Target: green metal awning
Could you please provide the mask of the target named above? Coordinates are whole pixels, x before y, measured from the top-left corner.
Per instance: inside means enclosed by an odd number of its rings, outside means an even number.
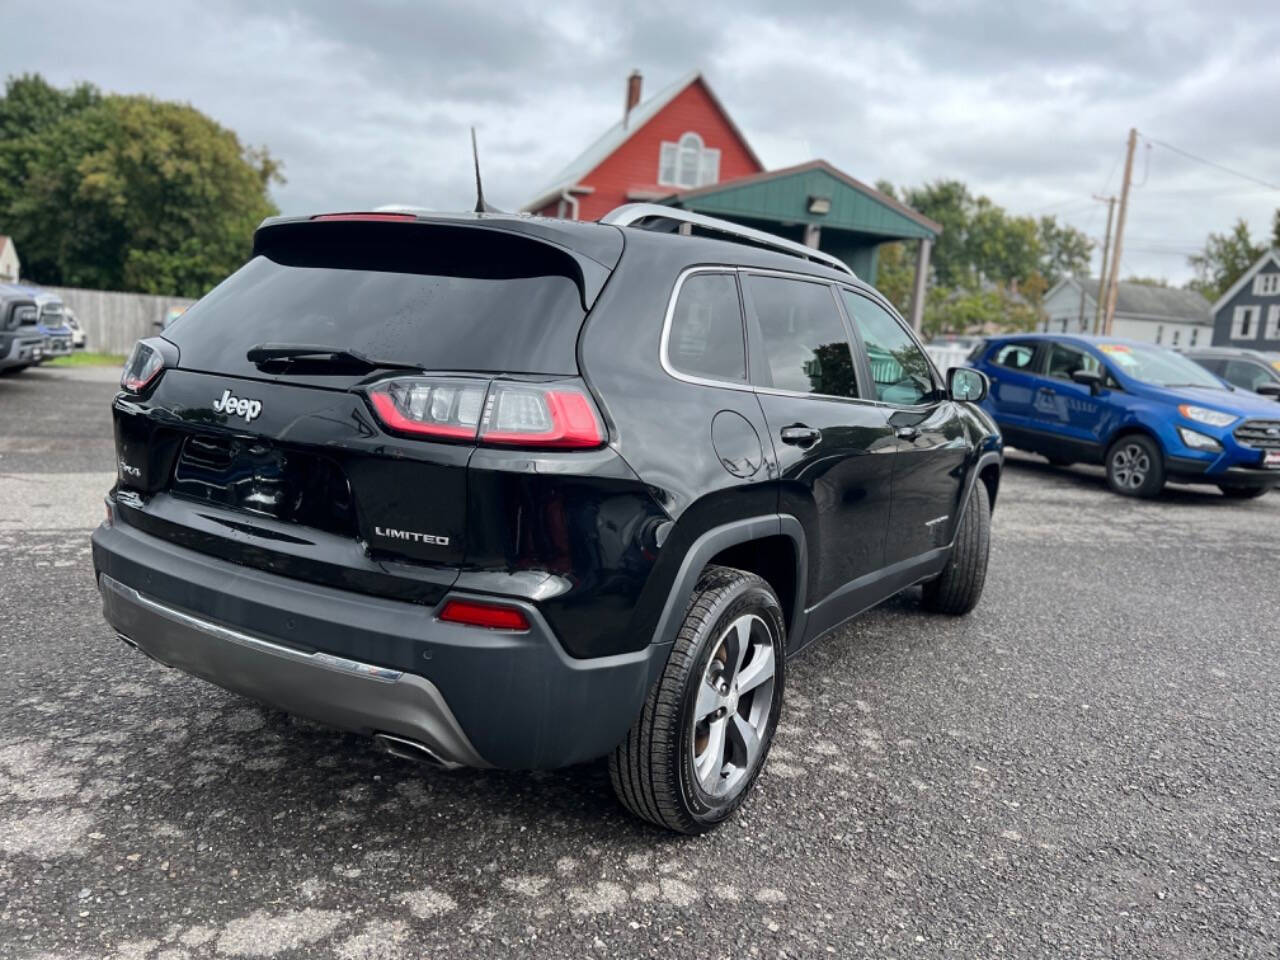
[[[924,238],[935,241],[942,229],[940,225],[870,186],[859,181],[822,160],[816,160],[800,165],[686,191],[664,198],[659,202],[728,219],[795,227],[807,225],[862,235],[877,242]]]

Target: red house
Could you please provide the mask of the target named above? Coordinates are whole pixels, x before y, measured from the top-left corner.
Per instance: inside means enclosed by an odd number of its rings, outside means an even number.
[[[886,243],[913,242],[917,247],[915,275],[909,313],[912,324],[920,329],[931,247],[941,232],[942,226],[820,159],[768,172],[698,71],[688,75],[641,104],[641,76],[634,71],[628,79],[623,117],[521,208],[525,213],[594,221],[624,203],[648,201],[757,227],[837,256],[868,282],[875,283],[879,248]]]
[[[567,166],[543,189],[521,209],[525,212],[593,221],[626,202],[658,200],[683,190],[707,186],[763,172],[763,165],[699,72],[695,71],[669,86],[648,101],[641,104],[641,75],[634,71],[627,80],[625,107],[621,120]]]

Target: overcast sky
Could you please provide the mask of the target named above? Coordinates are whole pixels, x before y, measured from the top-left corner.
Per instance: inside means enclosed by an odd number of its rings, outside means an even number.
[[[274,191],[283,213],[366,208],[391,201],[455,210],[473,203],[467,127],[477,125],[488,199],[513,210],[619,116],[628,71],[643,71],[646,96],[693,68],[701,69],[768,167],[822,157],[862,180],[914,184],[942,177],[961,179],[1015,213],[1055,213],[1100,239],[1106,212],[1090,195],[1117,192],[1128,128],[1273,183],[1280,183],[1280,5],[1270,2],[1040,4],[917,0],[662,3],[558,2],[347,3],[336,0],[105,2],[98,0],[0,0],[0,71],[38,71],[58,85],[87,79],[103,89],[189,102],[281,160],[289,182]],[[1186,254],[1243,215],[1260,238],[1267,233],[1280,193],[1155,147],[1139,149],[1123,270],[1186,280]]]

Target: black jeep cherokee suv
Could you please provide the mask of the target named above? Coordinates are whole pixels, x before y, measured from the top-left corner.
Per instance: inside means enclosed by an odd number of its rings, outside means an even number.
[[[665,208],[624,208],[595,224],[501,215],[345,214],[268,220],[257,230],[251,260],[163,333],[136,345],[113,405],[118,475],[92,548],[106,619],[126,642],[161,662],[282,709],[376,737],[386,750],[448,766],[552,768],[607,756],[618,797],[635,814],[676,831],[703,832],[733,813],[759,773],[781,712],[786,657],[854,615],[919,582],[928,609],[965,614],[981,595],[1002,452],[998,431],[977,406],[986,384],[977,371],[954,369],[945,383],[892,307],[831,257],[777,238]]]

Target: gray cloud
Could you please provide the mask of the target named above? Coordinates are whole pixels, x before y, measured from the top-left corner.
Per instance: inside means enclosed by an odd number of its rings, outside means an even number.
[[[618,118],[626,73],[638,66],[650,93],[692,68],[702,68],[736,120],[771,166],[822,156],[861,179],[911,184],[946,176],[961,178],[1013,211],[1055,213],[1097,234],[1104,219],[1090,194],[1118,188],[1117,162],[1129,127],[1271,180],[1280,179],[1280,114],[1269,107],[1280,84],[1280,10],[1256,0],[1216,6],[1146,2],[1037,4],[968,0],[790,0],[740,0],[736,3],[527,2],[343,3],[338,0],[281,0],[269,7],[243,0],[215,6],[183,0],[106,7],[86,1],[7,0],[0,10],[0,62],[8,72],[39,71],[56,83],[89,80],[106,89],[188,101],[283,160],[288,181],[275,195],[284,212],[362,208],[394,200],[454,209],[473,200],[467,128],[477,125],[490,200],[512,209]],[[1262,236],[1280,196],[1156,148],[1143,190],[1135,191],[1126,271],[1186,277],[1182,252],[1244,215]]]

